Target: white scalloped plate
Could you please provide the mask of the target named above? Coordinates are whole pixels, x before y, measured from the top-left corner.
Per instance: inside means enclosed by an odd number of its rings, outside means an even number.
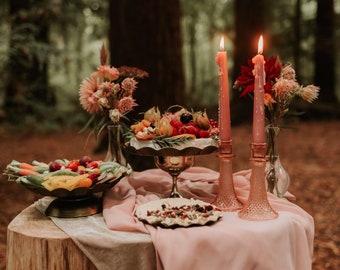
[[[177,156],[200,155],[204,155],[212,153],[218,151],[218,143],[215,139],[209,138],[203,138],[190,140],[186,142],[176,146],[170,147],[162,147],[158,145],[152,140],[139,140],[134,137],[130,140],[128,147],[126,145],[126,149],[133,154],[137,155],[146,156]]]
[[[222,211],[215,206],[200,200],[181,198],[169,198],[165,199],[160,199],[146,203],[137,207],[135,214],[138,219],[152,225],[166,227],[188,227],[194,225],[201,225],[201,226],[216,222],[222,217]]]

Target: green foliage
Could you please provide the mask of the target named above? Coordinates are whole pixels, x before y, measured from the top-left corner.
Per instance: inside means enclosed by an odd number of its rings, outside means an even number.
[[[41,133],[55,131],[59,131],[67,127],[71,128],[75,128],[80,130],[83,124],[86,120],[87,116],[80,111],[78,113],[77,111],[71,112],[72,111],[66,112],[61,110],[57,110],[51,107],[44,105],[38,102],[35,106],[35,114],[26,114],[18,118],[16,122],[5,122],[6,125],[11,125],[19,131],[29,130],[32,132],[37,132]]]
[[[192,100],[192,104],[206,106],[213,105],[217,105],[218,85],[218,70],[214,60],[218,48],[220,36],[224,35],[226,39],[226,49],[228,53],[229,77],[232,78],[239,74],[232,74],[233,66],[234,40],[235,36],[234,13],[234,5],[235,1],[244,1],[245,3],[249,0],[213,0],[191,1],[182,0],[181,3],[183,12],[182,25],[184,36],[183,43],[184,61],[186,80],[186,91]],[[296,20],[299,19],[299,24],[301,28],[301,36],[299,42],[300,49],[299,60],[301,64],[299,69],[297,69],[297,75],[300,81],[304,84],[313,82],[314,70],[313,54],[315,29],[316,1],[308,0],[301,0],[301,18],[296,18],[296,5],[297,1],[276,1],[266,0],[262,2],[267,6],[271,6],[264,19],[266,29],[262,29],[266,34],[266,56],[279,55],[285,62],[289,62],[296,66],[294,56],[295,52],[294,44],[296,37]],[[257,12],[253,11],[254,17],[242,18],[242,20],[256,21]],[[339,13],[339,1],[335,1],[335,12]],[[232,79],[229,80],[230,90],[233,83]],[[338,96],[340,96],[340,91],[338,90]],[[340,74],[340,68],[337,72]]]
[[[0,33],[4,32],[8,34],[7,44],[0,42],[0,59],[5,60],[0,62],[0,74],[2,78],[0,86],[0,104],[3,108],[3,117],[11,122],[19,123],[23,126],[29,126],[41,130],[53,130],[65,125],[82,125],[87,121],[80,106],[78,99],[78,90],[82,79],[98,65],[99,49],[102,45],[103,39],[107,34],[108,25],[107,8],[108,3],[85,0],[77,0],[71,1],[66,0],[62,1],[41,1],[29,11],[17,14],[26,18],[25,22],[11,26],[10,21],[3,21],[8,15],[9,9],[1,9],[0,15],[5,15],[0,17],[1,24]],[[48,63],[48,86],[56,102],[55,106],[50,106],[45,102],[41,102],[33,95],[32,99],[21,98],[24,106],[31,105],[32,100],[36,101],[31,112],[22,114],[19,108],[4,107],[5,95],[5,90],[8,84],[8,79],[16,75],[18,65],[29,70],[37,63]],[[41,21],[42,25],[48,22],[50,29],[47,42],[41,42],[35,38],[39,33],[39,27],[32,18],[44,13],[51,15],[46,17],[50,20]],[[23,82],[28,91],[31,91],[36,83]],[[20,80],[26,78],[28,74],[17,74],[16,78]],[[24,95],[29,97],[29,92]],[[8,44],[16,44],[11,46]],[[35,59],[39,61],[31,61]]]
[[[230,52],[233,34],[233,1],[224,0],[182,1],[181,2],[183,13],[182,19],[183,39],[183,54],[186,79],[186,90],[187,96],[190,96],[191,106],[207,106],[216,105],[218,101],[218,68],[214,60],[218,49],[221,36],[223,35],[225,39],[226,49]],[[231,56],[229,59],[229,65],[233,64]],[[201,99],[204,95],[204,100]]]
[[[48,85],[55,97],[56,103],[54,107],[40,104],[36,104],[33,115],[17,115],[17,119],[30,126],[35,126],[39,129],[55,129],[65,124],[83,125],[87,120],[79,104],[78,97],[78,91],[81,81],[98,66],[99,50],[103,42],[106,43],[109,26],[108,1],[90,0],[73,0],[45,1],[35,1],[31,11],[26,14],[22,12],[17,15],[30,17],[41,16],[39,20],[41,26],[47,23],[50,28],[47,42],[37,41],[35,37],[39,32],[39,28],[35,21],[29,20],[11,29],[11,18],[9,12],[10,1],[0,1],[0,79],[0,105],[3,111],[0,115],[9,115],[8,108],[4,108],[5,93],[10,72],[18,81],[23,74],[17,74],[14,68],[16,63],[8,61],[9,58],[28,68],[35,64],[30,60],[37,58],[39,63],[48,62]],[[216,106],[218,101],[218,68],[214,60],[218,48],[221,35],[226,38],[226,48],[228,52],[228,62],[230,72],[233,68],[234,38],[234,4],[236,0],[204,0],[200,1],[188,0],[181,0],[182,13],[183,54],[186,82],[186,95],[190,97],[188,106],[197,107]],[[293,62],[294,21],[296,14],[295,7],[296,1],[272,1],[268,0],[273,7],[267,17],[268,49],[265,55],[279,54],[285,62]],[[306,0],[301,0],[301,52],[300,56],[301,67],[297,74],[302,83],[312,82],[313,70],[314,23],[316,8],[316,1]],[[339,12],[339,1],[335,1],[337,17]],[[230,79],[237,74],[230,74]],[[230,80],[230,88],[234,81]],[[17,46],[10,46],[11,42]]]
[[[158,145],[162,148],[179,146],[180,145],[189,141],[193,139],[193,138],[183,136],[185,137],[157,137],[152,140],[152,142]]]

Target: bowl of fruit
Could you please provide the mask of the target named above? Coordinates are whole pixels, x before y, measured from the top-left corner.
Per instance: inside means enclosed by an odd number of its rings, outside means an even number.
[[[57,159],[48,163],[37,161],[36,160],[31,163],[21,162],[14,160],[5,167],[4,174],[8,176],[8,181],[14,181],[35,193],[45,196],[55,197],[45,212],[48,216],[67,217],[85,216],[87,215],[97,213],[101,211],[101,193],[111,188],[115,185],[125,176],[131,174],[131,168],[124,167],[115,162],[92,160],[89,156],[85,156],[79,159]]]
[[[162,115],[157,107],[153,107],[144,113],[143,119],[131,126],[132,135],[127,147],[130,152],[134,154],[148,156],[181,156],[209,154],[218,150],[218,145],[219,133],[218,126],[216,121],[208,117],[206,111],[191,111],[181,106],[176,105],[171,107]]]

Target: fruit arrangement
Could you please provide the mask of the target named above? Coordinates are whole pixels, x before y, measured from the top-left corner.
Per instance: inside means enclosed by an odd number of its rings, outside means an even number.
[[[139,122],[130,127],[136,138],[140,140],[147,140],[154,139],[158,137],[167,138],[172,137],[176,138],[180,137],[197,138],[216,138],[218,135],[218,126],[216,121],[208,117],[206,111],[193,112],[178,106],[173,106],[167,112],[162,115],[157,107],[153,107],[144,113],[144,118]],[[173,113],[171,109],[173,109],[178,108]]]
[[[98,184],[109,183],[115,180],[123,175],[127,175],[131,173],[131,169],[114,162],[94,161],[89,156],[85,156],[80,159],[66,160],[68,159],[58,159],[49,163],[34,161],[31,164],[14,160],[9,164],[6,167],[4,174],[8,176],[9,180],[13,180],[31,190],[44,188],[49,191],[52,191],[60,188],[70,191],[80,187],[91,188]]]

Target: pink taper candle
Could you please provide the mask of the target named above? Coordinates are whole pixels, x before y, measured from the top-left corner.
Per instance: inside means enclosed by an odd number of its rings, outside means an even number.
[[[266,142],[265,135],[265,122],[264,93],[265,77],[265,73],[264,66],[265,62],[264,58],[262,54],[263,50],[263,37],[261,36],[258,43],[258,54],[251,59],[254,64],[254,68],[253,73],[255,77],[254,88],[254,93],[253,116],[253,143],[257,143],[261,144]]]
[[[227,53],[224,49],[224,40],[222,36],[220,44],[220,51],[217,53],[215,61],[219,67],[220,86],[219,93],[219,130],[220,140],[222,143],[231,140],[231,127],[230,114],[229,93],[228,72],[227,57]]]

